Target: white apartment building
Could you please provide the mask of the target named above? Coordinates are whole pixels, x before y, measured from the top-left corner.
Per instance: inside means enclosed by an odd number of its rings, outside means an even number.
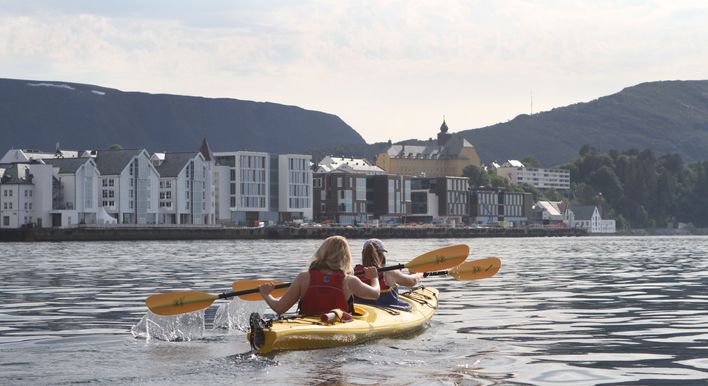
[[[159,205],[159,174],[150,159],[149,155],[145,149],[123,149],[119,150],[98,150],[95,160],[98,169],[101,175],[100,198],[100,205],[121,224],[156,224]]]
[[[79,224],[96,224],[99,207],[98,193],[100,180],[100,175],[95,162],[92,158],[54,158],[44,159],[45,163],[52,166],[55,186],[53,197],[52,226],[70,227]]]
[[[258,222],[269,209],[270,155],[264,152],[238,151],[234,152],[214,152],[216,163],[214,181],[218,182],[216,187],[217,215],[219,221],[229,223],[252,226]]]
[[[520,162],[516,160],[510,160],[496,168],[496,174],[506,178],[513,183],[526,183],[539,189],[548,189],[553,188],[557,190],[570,190],[570,170],[561,169],[527,168]]]
[[[262,222],[269,222],[273,223],[312,219],[313,193],[313,178],[310,168],[311,156],[294,154],[272,155],[264,152],[236,151],[234,152],[214,152],[215,165],[214,170],[215,213],[218,222],[252,226]]]
[[[313,217],[313,174],[310,167],[311,161],[311,155],[287,154],[282,154],[277,156],[278,163],[277,164],[278,182],[276,187],[271,187],[271,191],[277,191],[278,205],[277,210],[280,215],[279,221],[306,220],[311,220]]]
[[[158,224],[212,224],[214,219],[213,208],[210,198],[213,193],[211,166],[201,152],[174,152],[172,153],[155,153],[151,158],[160,176],[159,189],[159,199]]]

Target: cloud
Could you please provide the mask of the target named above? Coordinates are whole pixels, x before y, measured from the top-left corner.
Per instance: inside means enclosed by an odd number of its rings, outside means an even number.
[[[505,121],[530,110],[530,94],[533,89],[535,111],[592,99],[647,80],[706,78],[705,67],[708,56],[707,6],[701,2],[565,1],[523,1],[503,2],[467,1],[245,2],[219,1],[206,3],[189,1],[161,2],[46,1],[28,2],[0,1],[0,72],[7,77],[92,83],[121,89],[272,101],[326,111],[341,116],[369,141],[434,136],[444,113],[454,131]]]

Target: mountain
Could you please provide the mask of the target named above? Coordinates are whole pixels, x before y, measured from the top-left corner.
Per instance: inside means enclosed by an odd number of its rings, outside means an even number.
[[[65,149],[104,149],[113,144],[119,144],[125,148],[145,148],[149,151],[197,151],[202,138],[206,137],[214,151],[251,150],[279,153],[301,152],[307,149],[366,144],[359,134],[337,116],[287,105],[222,98],[210,98],[123,91],[91,85],[50,81],[0,79],[0,131],[5,149],[10,148],[28,148],[54,151],[57,142]]]
[[[678,153],[687,161],[708,160],[708,80],[697,81],[665,81],[644,83],[624,89],[620,92],[585,103],[580,103],[532,115],[521,115],[510,121],[478,129],[466,130],[458,132],[475,146],[483,162],[489,162],[494,160],[519,159],[527,155],[535,155],[546,168],[577,158],[580,147],[588,143],[600,151],[636,149],[652,149],[657,155]]]

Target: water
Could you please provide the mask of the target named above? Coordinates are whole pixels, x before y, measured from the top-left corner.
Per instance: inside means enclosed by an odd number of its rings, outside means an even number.
[[[428,329],[416,336],[403,339],[385,339],[354,347],[282,353],[264,357],[252,355],[244,334],[243,314],[264,308],[262,303],[217,301],[188,332],[198,338],[174,342],[134,337],[130,330],[146,320],[145,298],[151,294],[175,290],[226,291],[234,280],[262,278],[292,279],[319,244],[319,240],[270,241],[121,242],[59,243],[0,243],[0,385],[81,383],[170,385],[177,384],[412,384],[454,385],[501,384],[575,385],[592,384],[705,384],[708,380],[708,237],[575,238],[386,240],[390,263],[405,262],[429,250],[459,242],[471,245],[471,258],[499,256],[503,267],[494,278],[464,282],[442,277],[426,279],[426,284],[441,289],[440,307]],[[359,251],[363,240],[351,240],[353,251]]]

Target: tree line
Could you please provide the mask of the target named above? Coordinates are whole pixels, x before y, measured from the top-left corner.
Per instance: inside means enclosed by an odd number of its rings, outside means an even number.
[[[556,168],[570,169],[571,187],[569,192],[562,194],[552,189],[541,192],[527,184],[512,184],[506,179],[476,166],[468,166],[462,174],[470,179],[471,186],[486,186],[533,193],[534,200],[566,201],[571,204],[586,205],[598,205],[603,219],[616,219],[617,229],[667,227],[678,222],[688,223],[698,227],[708,227],[708,161],[685,164],[679,154],[670,154],[657,157],[651,150],[636,150],[599,152],[589,144],[581,148],[578,158]],[[528,156],[520,161],[530,167],[542,167],[534,156]]]

